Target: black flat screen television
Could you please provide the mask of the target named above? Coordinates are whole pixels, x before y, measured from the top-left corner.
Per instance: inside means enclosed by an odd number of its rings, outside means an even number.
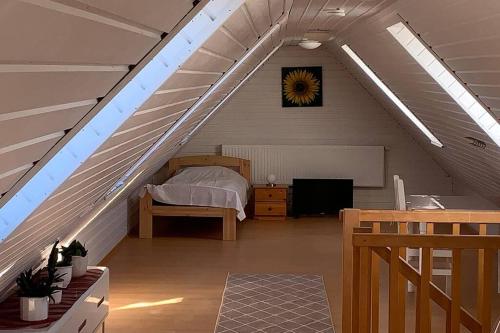
[[[353,179],[293,179],[293,195],[292,204],[293,216],[298,217],[301,215],[338,214],[340,209],[353,207]]]

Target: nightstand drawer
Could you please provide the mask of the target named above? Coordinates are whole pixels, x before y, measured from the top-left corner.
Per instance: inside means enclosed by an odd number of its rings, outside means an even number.
[[[285,202],[279,203],[265,202],[256,202],[255,207],[255,214],[259,216],[286,216],[286,204]]]
[[[284,188],[256,188],[255,191],[255,200],[258,201],[277,201],[286,200],[286,195],[287,190]]]

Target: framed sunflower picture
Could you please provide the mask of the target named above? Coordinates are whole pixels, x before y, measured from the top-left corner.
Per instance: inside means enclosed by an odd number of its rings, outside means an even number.
[[[315,67],[282,67],[282,107],[318,107],[323,106],[322,81],[322,67],[319,66]]]

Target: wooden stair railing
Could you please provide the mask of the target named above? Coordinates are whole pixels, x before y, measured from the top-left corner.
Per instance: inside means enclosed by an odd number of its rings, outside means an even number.
[[[427,235],[370,234],[360,233],[353,233],[354,289],[354,303],[352,321],[359,333],[366,333],[371,332],[371,314],[370,307],[378,307],[378,300],[373,299],[371,291],[372,280],[372,259],[376,254],[389,263],[389,333],[404,332],[405,312],[400,303],[400,294],[401,276],[415,285],[417,289],[416,320],[418,332],[425,333],[431,332],[431,300],[437,301],[449,315],[450,320],[447,324],[447,331],[454,333],[459,333],[461,323],[472,332],[491,333],[491,298],[492,294],[491,281],[494,253],[500,246],[500,236],[485,236]],[[481,250],[483,254],[479,261],[482,268],[480,286],[478,293],[480,301],[477,319],[461,307],[461,283],[461,257],[463,249],[472,249]],[[431,278],[431,253],[433,248],[443,248],[452,249],[453,254],[452,265],[452,294],[450,298],[433,285]],[[401,257],[399,249],[403,247],[409,247],[422,248],[422,270],[420,274]]]
[[[379,272],[381,259],[389,263],[389,333],[405,332],[405,319],[406,287],[408,280],[417,287],[416,319],[416,333],[431,332],[431,299],[446,312],[446,333],[459,333],[461,324],[472,332],[491,333],[491,322],[492,270],[495,253],[500,247],[500,235],[487,236],[487,224],[500,224],[500,211],[386,211],[347,209],[341,211],[340,217],[343,223],[343,288],[342,333],[379,333],[379,291],[380,279]],[[475,317],[461,306],[460,297],[461,254],[463,249],[476,249],[478,253],[478,269],[477,314]],[[452,289],[450,297],[432,282],[432,251],[436,248],[452,249]],[[420,272],[406,262],[404,255],[407,247],[414,248],[422,248],[422,266]],[[427,223],[427,235],[407,235],[408,223]],[[452,232],[448,235],[434,235],[434,224],[452,224]],[[477,235],[459,235],[463,224],[477,224]],[[385,223],[398,223],[398,233],[382,233],[381,225]]]

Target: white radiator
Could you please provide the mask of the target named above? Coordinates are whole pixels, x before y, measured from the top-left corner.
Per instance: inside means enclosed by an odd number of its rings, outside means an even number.
[[[315,145],[292,146],[286,145],[222,145],[222,155],[243,158],[251,160],[252,176],[253,183],[262,184],[267,182],[267,175],[276,174],[278,183],[287,184],[292,184],[293,178],[336,178],[353,179],[355,187],[383,187],[385,183],[384,158],[384,146],[337,146]]]

